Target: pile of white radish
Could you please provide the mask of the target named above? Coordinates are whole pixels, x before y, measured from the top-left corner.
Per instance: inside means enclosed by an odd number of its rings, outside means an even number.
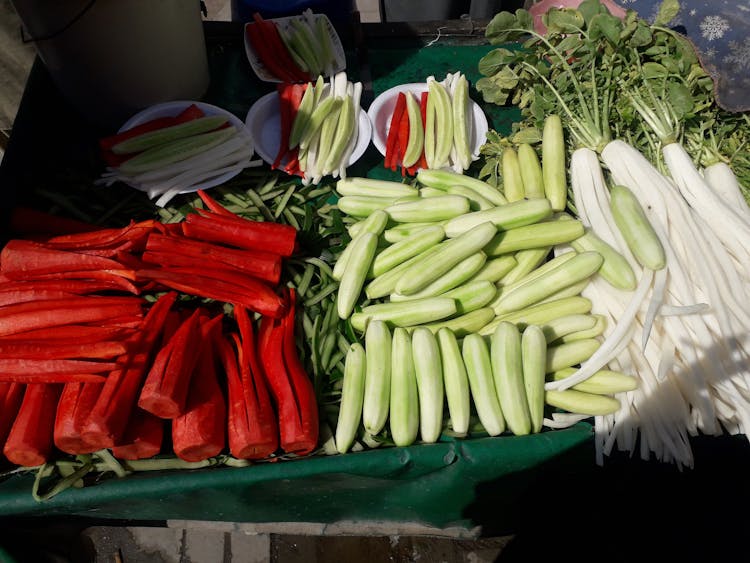
[[[638,389],[622,394],[620,411],[595,418],[596,448],[599,462],[615,448],[632,453],[637,449],[645,460],[651,456],[683,466],[692,466],[693,460],[689,437],[699,434],[747,433],[750,429],[750,213],[731,169],[721,164],[701,174],[680,144],[673,142],[664,145],[662,152],[667,170],[665,175],[629,144],[619,140],[609,142],[600,154],[606,169],[601,169],[598,155],[587,147],[575,150],[569,167],[578,219],[627,259],[639,281],[634,293],[615,288],[599,275],[581,293],[592,300],[592,312],[607,317],[605,340],[600,349],[567,379],[547,383],[546,389],[565,389],[579,383],[604,366],[634,374],[641,380]],[[639,201],[664,250],[665,266],[662,270],[648,267],[624,241],[613,215],[620,204],[614,196],[621,186],[629,188]]]

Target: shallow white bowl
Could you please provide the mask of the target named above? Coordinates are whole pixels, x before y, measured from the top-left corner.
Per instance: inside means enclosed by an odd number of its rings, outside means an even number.
[[[244,123],[232,113],[217,106],[199,101],[171,101],[148,107],[129,118],[120,128],[118,132],[122,132],[148,121],[158,118],[176,116],[193,103],[207,115],[222,115],[226,117],[231,125],[237,129],[238,133],[246,135],[249,143],[253,145],[254,141]],[[213,178],[180,193],[188,193],[203,189],[207,189],[221,184],[238,175],[239,171],[227,173]],[[132,187],[141,191],[147,191],[140,186],[128,183]]]
[[[424,83],[407,83],[390,88],[375,98],[367,112],[373,127],[372,141],[380,153],[385,156],[386,142],[390,126],[390,122],[396,103],[399,92],[410,92],[418,96],[428,90],[428,85]],[[471,100],[470,107],[473,118],[469,141],[473,155],[477,156],[481,147],[485,142],[488,124],[485,114],[477,103]]]
[[[267,163],[272,165],[278,151],[280,143],[280,122],[278,92],[271,92],[258,99],[248,112],[245,124],[255,142],[255,152]],[[358,123],[358,135],[356,144],[348,162],[349,167],[355,163],[364,153],[370,143],[372,132],[372,126],[366,112],[360,108]],[[286,164],[286,158],[281,164]]]

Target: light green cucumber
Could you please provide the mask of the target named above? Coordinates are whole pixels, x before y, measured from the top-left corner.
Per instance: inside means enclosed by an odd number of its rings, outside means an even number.
[[[506,422],[508,429],[516,435],[525,435],[531,433],[531,423],[527,398],[524,384],[521,345],[521,335],[516,325],[508,322],[500,322],[490,338],[490,354],[493,376],[498,397]]]
[[[365,355],[365,350],[361,344],[355,343],[349,347],[345,361],[343,383],[335,436],[335,440],[337,451],[342,454],[347,452],[355,439],[361,421],[364,397],[365,373],[366,360]]]
[[[502,434],[505,430],[505,421],[495,386],[489,350],[484,338],[477,334],[469,334],[463,339],[462,350],[462,355],[466,369],[471,394],[480,423],[491,437]]]
[[[453,171],[428,168],[422,168],[417,173],[417,180],[420,184],[440,189],[447,190],[452,186],[460,185],[471,189],[475,191],[481,196],[490,201],[496,205],[503,205],[509,202],[497,188],[481,180],[465,174],[460,174]]]
[[[359,297],[376,251],[378,243],[378,235],[365,232],[355,239],[351,253],[348,259],[341,277],[337,294],[337,310],[340,318],[345,319],[349,318]]]
[[[537,154],[534,148],[528,143],[521,143],[517,149],[520,170],[523,181],[525,197],[529,199],[545,198],[544,182],[541,165]]]
[[[490,257],[526,249],[549,247],[573,241],[584,234],[583,224],[577,220],[567,221],[548,221],[531,224],[507,230],[501,230],[487,246],[486,251]]]
[[[562,289],[573,285],[592,276],[598,269],[602,262],[602,257],[596,252],[584,252],[551,270],[543,276],[527,283],[523,283],[508,292],[493,306],[498,315],[519,310],[532,305],[554,294]]]
[[[525,199],[525,193],[517,151],[512,147],[508,147],[504,149],[502,156],[502,168],[503,192],[508,202],[513,202]]]
[[[489,281],[493,283],[497,282],[512,270],[517,264],[515,257],[508,255],[493,258],[487,260],[483,266],[468,282],[483,281]]]
[[[470,204],[467,198],[456,195],[444,195],[436,197],[424,198],[391,205],[385,209],[394,221],[403,223],[424,222],[432,222],[450,219],[468,213],[470,209]]]
[[[457,337],[461,338],[473,333],[477,333],[495,317],[493,309],[487,307],[472,310],[467,313],[440,321],[419,325],[418,326],[424,327],[436,333],[442,329],[447,329],[454,333]],[[412,331],[417,327],[413,326],[405,328]]]
[[[666,266],[666,255],[661,242],[637,198],[630,189],[624,186],[615,185],[610,189],[610,204],[613,217],[616,224],[631,251],[642,266],[655,270],[660,270]]]
[[[571,389],[588,393],[601,394],[609,395],[624,392],[632,391],[638,388],[638,381],[635,377],[619,372],[611,370],[600,370],[584,381],[571,387]],[[577,369],[572,367],[549,373],[550,380],[555,381],[564,379],[575,373]]]
[[[423,153],[424,141],[424,128],[421,115],[420,105],[412,93],[408,92],[405,94],[406,100],[406,104],[409,126],[409,133],[406,148],[402,157],[402,167],[408,168],[414,165],[419,159]]]
[[[389,412],[392,358],[392,338],[390,330],[383,321],[374,320],[368,324],[365,334],[366,367],[362,419],[365,430],[372,435],[378,434],[384,427],[387,421]]]
[[[547,345],[545,335],[539,325],[529,325],[522,331],[521,342],[522,372],[531,425],[531,433],[540,433],[543,424],[544,406],[544,388],[546,372]]]
[[[181,161],[206,151],[223,143],[235,135],[238,131],[232,126],[217,130],[182,138],[166,143],[154,146],[136,155],[119,165],[118,170],[124,174],[134,174],[157,169],[166,165]]]
[[[531,324],[543,325],[556,318],[572,314],[582,314],[589,313],[592,307],[592,303],[590,299],[582,296],[576,296],[535,305],[507,314],[499,316],[480,331],[482,335],[490,335],[494,330],[499,322],[506,321],[525,326]]]
[[[441,297],[450,297],[456,301],[457,313],[462,315],[487,306],[493,299],[496,294],[497,290],[495,285],[487,280],[480,280],[468,282],[442,294]]]
[[[465,436],[468,432],[471,410],[471,400],[468,379],[465,366],[456,336],[453,331],[447,328],[441,328],[436,335],[440,352],[445,392],[452,429],[457,435]]]
[[[373,261],[371,274],[375,277],[379,276],[424,251],[437,245],[444,237],[444,229],[439,225],[430,225],[403,240],[393,244],[377,254]]]
[[[546,373],[554,372],[577,365],[588,360],[591,356],[601,345],[601,341],[593,339],[584,339],[568,343],[559,344],[554,346],[549,346],[547,350]]]
[[[567,411],[571,413],[593,416],[602,416],[615,413],[620,409],[620,402],[615,398],[603,395],[582,392],[575,390],[570,389],[562,391],[552,390],[545,391],[545,402],[551,406]]]
[[[489,221],[495,225],[498,230],[509,230],[537,223],[551,216],[552,212],[549,202],[545,199],[536,200],[522,200],[484,210],[471,212],[465,212],[448,221],[445,226],[446,236],[453,238],[481,223]]]
[[[416,263],[408,268],[399,279],[395,289],[399,294],[406,295],[414,293],[422,289],[446,273],[462,260],[482,249],[493,237],[497,230],[492,223],[487,222],[479,225],[454,238],[444,242],[437,246],[438,250],[429,260]]]
[[[384,230],[389,218],[387,214],[381,210],[376,210],[361,222],[361,226],[357,231],[357,233],[342,252],[333,267],[332,276],[335,280],[340,281],[352,252],[355,246],[353,241],[364,232],[372,233],[379,236]]]
[[[544,191],[546,197],[550,202],[554,210],[561,211],[565,209],[567,202],[566,148],[564,139],[562,123],[560,116],[555,114],[550,114],[545,118],[542,139],[542,167]]]
[[[436,443],[441,434],[442,430],[444,395],[443,372],[439,347],[435,336],[429,329],[419,327],[412,332],[412,351],[418,389],[420,421],[420,432],[421,440],[426,443]]]
[[[593,230],[587,229],[583,235],[575,240],[571,241],[571,245],[577,252],[593,251],[598,252],[603,258],[603,262],[598,274],[606,281],[614,287],[627,291],[631,291],[635,289],[637,285],[637,280],[634,272],[626,258],[614,248],[595,234]]]
[[[348,177],[337,180],[335,189],[340,196],[352,196],[385,197],[395,199],[406,196],[418,196],[417,189],[406,184],[398,182],[358,177]]]
[[[416,441],[419,430],[419,404],[417,384],[413,358],[411,338],[406,329],[398,327],[393,330],[392,343],[392,358],[390,400],[389,425],[394,443],[398,446],[407,446],[412,444]]]
[[[228,122],[227,116],[211,115],[202,117],[185,122],[151,131],[132,137],[114,145],[111,150],[118,155],[130,154],[147,150],[157,146],[173,142],[177,140],[213,131]]]
[[[433,322],[453,316],[457,311],[455,299],[441,297],[432,297],[412,301],[395,303],[385,303],[366,306],[362,310],[351,315],[351,324],[354,329],[363,333],[372,320],[383,320],[390,326],[395,327],[399,326],[403,327],[423,324]]]
[[[462,285],[482,267],[486,260],[486,255],[480,251],[469,256],[455,265],[451,270],[447,272],[419,291],[409,295],[403,295],[393,292],[390,296],[390,302],[406,301],[420,298],[440,295]]]

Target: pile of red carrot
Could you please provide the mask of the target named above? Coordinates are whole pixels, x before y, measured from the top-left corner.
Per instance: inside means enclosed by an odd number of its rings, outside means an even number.
[[[187,461],[199,461],[226,452],[239,459],[262,459],[282,452],[303,455],[315,449],[318,439],[318,410],[312,383],[301,362],[295,340],[295,291],[280,285],[282,262],[296,250],[296,229],[282,224],[252,221],[234,215],[203,192],[199,192],[207,209],[198,209],[181,223],[165,225],[155,221],[134,222],[122,228],[85,230],[30,240],[11,239],[0,252],[0,458],[21,466],[38,466],[62,454],[85,454],[108,448],[119,459],[143,459],[170,452]]]

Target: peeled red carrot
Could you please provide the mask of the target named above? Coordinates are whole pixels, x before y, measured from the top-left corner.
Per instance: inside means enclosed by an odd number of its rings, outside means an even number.
[[[0,450],[1,452],[22,402],[25,389],[25,385],[20,383],[0,383]]]
[[[12,279],[22,279],[33,275],[86,270],[120,270],[122,264],[107,258],[79,252],[53,249],[36,242],[17,239],[13,239],[7,242],[0,253],[0,272]]]
[[[245,309],[241,307],[234,307],[235,315],[240,332],[232,334],[236,347],[236,352],[225,338],[218,344],[227,379],[228,397],[228,434],[230,450],[234,456],[240,459],[262,459],[271,455],[279,448],[279,434],[277,416],[272,404],[264,375],[258,360],[257,344],[252,323]]]
[[[14,464],[21,466],[38,466],[49,460],[53,450],[53,430],[56,410],[61,391],[61,386],[52,384],[32,384],[27,386],[22,403],[6,441],[3,450],[5,457]]]
[[[312,383],[299,362],[299,358],[295,349],[294,332],[294,298],[292,293],[291,302],[284,317],[277,319],[266,317],[261,319],[259,338],[259,353],[265,375],[278,410],[280,441],[281,448],[285,451],[302,455],[311,452],[316,446],[319,432],[318,423],[318,412]]]
[[[174,453],[181,459],[191,462],[201,461],[219,454],[226,446],[227,409],[225,397],[219,385],[217,375],[218,359],[213,342],[213,336],[205,339],[201,347],[196,374],[189,392],[187,409],[184,414],[172,420],[172,441]]]
[[[94,359],[110,359],[124,354],[127,350],[125,343],[121,341],[105,340],[97,342],[85,343],[73,342],[73,343],[37,340],[9,340],[0,339],[0,358],[49,359],[73,359],[77,358]]]
[[[200,309],[195,309],[193,313],[182,323],[169,340],[158,352],[149,370],[139,395],[138,406],[142,409],[161,418],[172,419],[184,413],[192,376],[195,369],[201,342],[200,319]]]
[[[385,167],[395,171],[399,163],[398,152],[398,146],[399,128],[402,116],[406,111],[406,94],[400,91],[397,96],[396,102],[393,113],[391,117],[388,134],[386,140],[385,160],[384,163]]]
[[[114,319],[125,315],[138,317],[141,310],[141,303],[117,304],[80,307],[80,306],[30,310],[10,313],[0,315],[0,336],[15,334],[40,329],[55,327],[60,327],[71,324],[103,323],[110,319]],[[19,307],[27,304],[23,304],[8,307]]]
[[[237,216],[233,217],[204,211],[198,213],[188,214],[182,225],[183,231],[186,236],[200,240],[222,243],[232,247],[269,252],[286,257],[291,256],[294,251],[296,243],[296,229],[289,225],[264,221],[254,221]]]
[[[139,270],[138,275],[143,280],[152,280],[166,287],[194,295],[231,303],[242,305],[261,314],[272,316],[278,316],[284,313],[284,302],[279,297],[267,284],[250,276],[231,275],[225,272],[220,275],[225,279],[218,279],[211,276],[216,275],[209,269],[175,267],[166,269]],[[232,283],[225,280],[230,277],[239,283]]]
[[[82,383],[74,382],[65,384],[58,403],[53,431],[53,439],[55,446],[63,452],[75,455],[92,453],[100,448],[87,442],[83,438],[82,433],[85,422],[99,395],[102,388],[101,384]]]
[[[123,436],[136,403],[141,386],[150,364],[154,349],[159,340],[162,328],[170,310],[178,295],[174,291],[162,295],[151,307],[143,320],[142,328],[132,339],[131,343],[133,347],[123,360],[123,366],[109,373],[98,398],[90,413],[83,432],[83,438],[88,442],[97,446],[97,449],[113,447]]]
[[[218,266],[235,268],[271,283],[278,283],[281,272],[281,255],[261,250],[233,249],[222,245],[191,239],[185,237],[167,236],[155,232],[149,237],[143,259],[157,264],[176,264],[175,260],[179,260],[179,265],[188,265],[188,259],[194,265],[203,261],[211,261]],[[157,260],[150,260],[148,255],[155,256],[151,252],[159,252]]]
[[[116,458],[126,460],[148,459],[160,453],[162,449],[166,422],[162,419],[138,407],[132,415],[124,435],[120,442],[112,448],[112,453]]]

